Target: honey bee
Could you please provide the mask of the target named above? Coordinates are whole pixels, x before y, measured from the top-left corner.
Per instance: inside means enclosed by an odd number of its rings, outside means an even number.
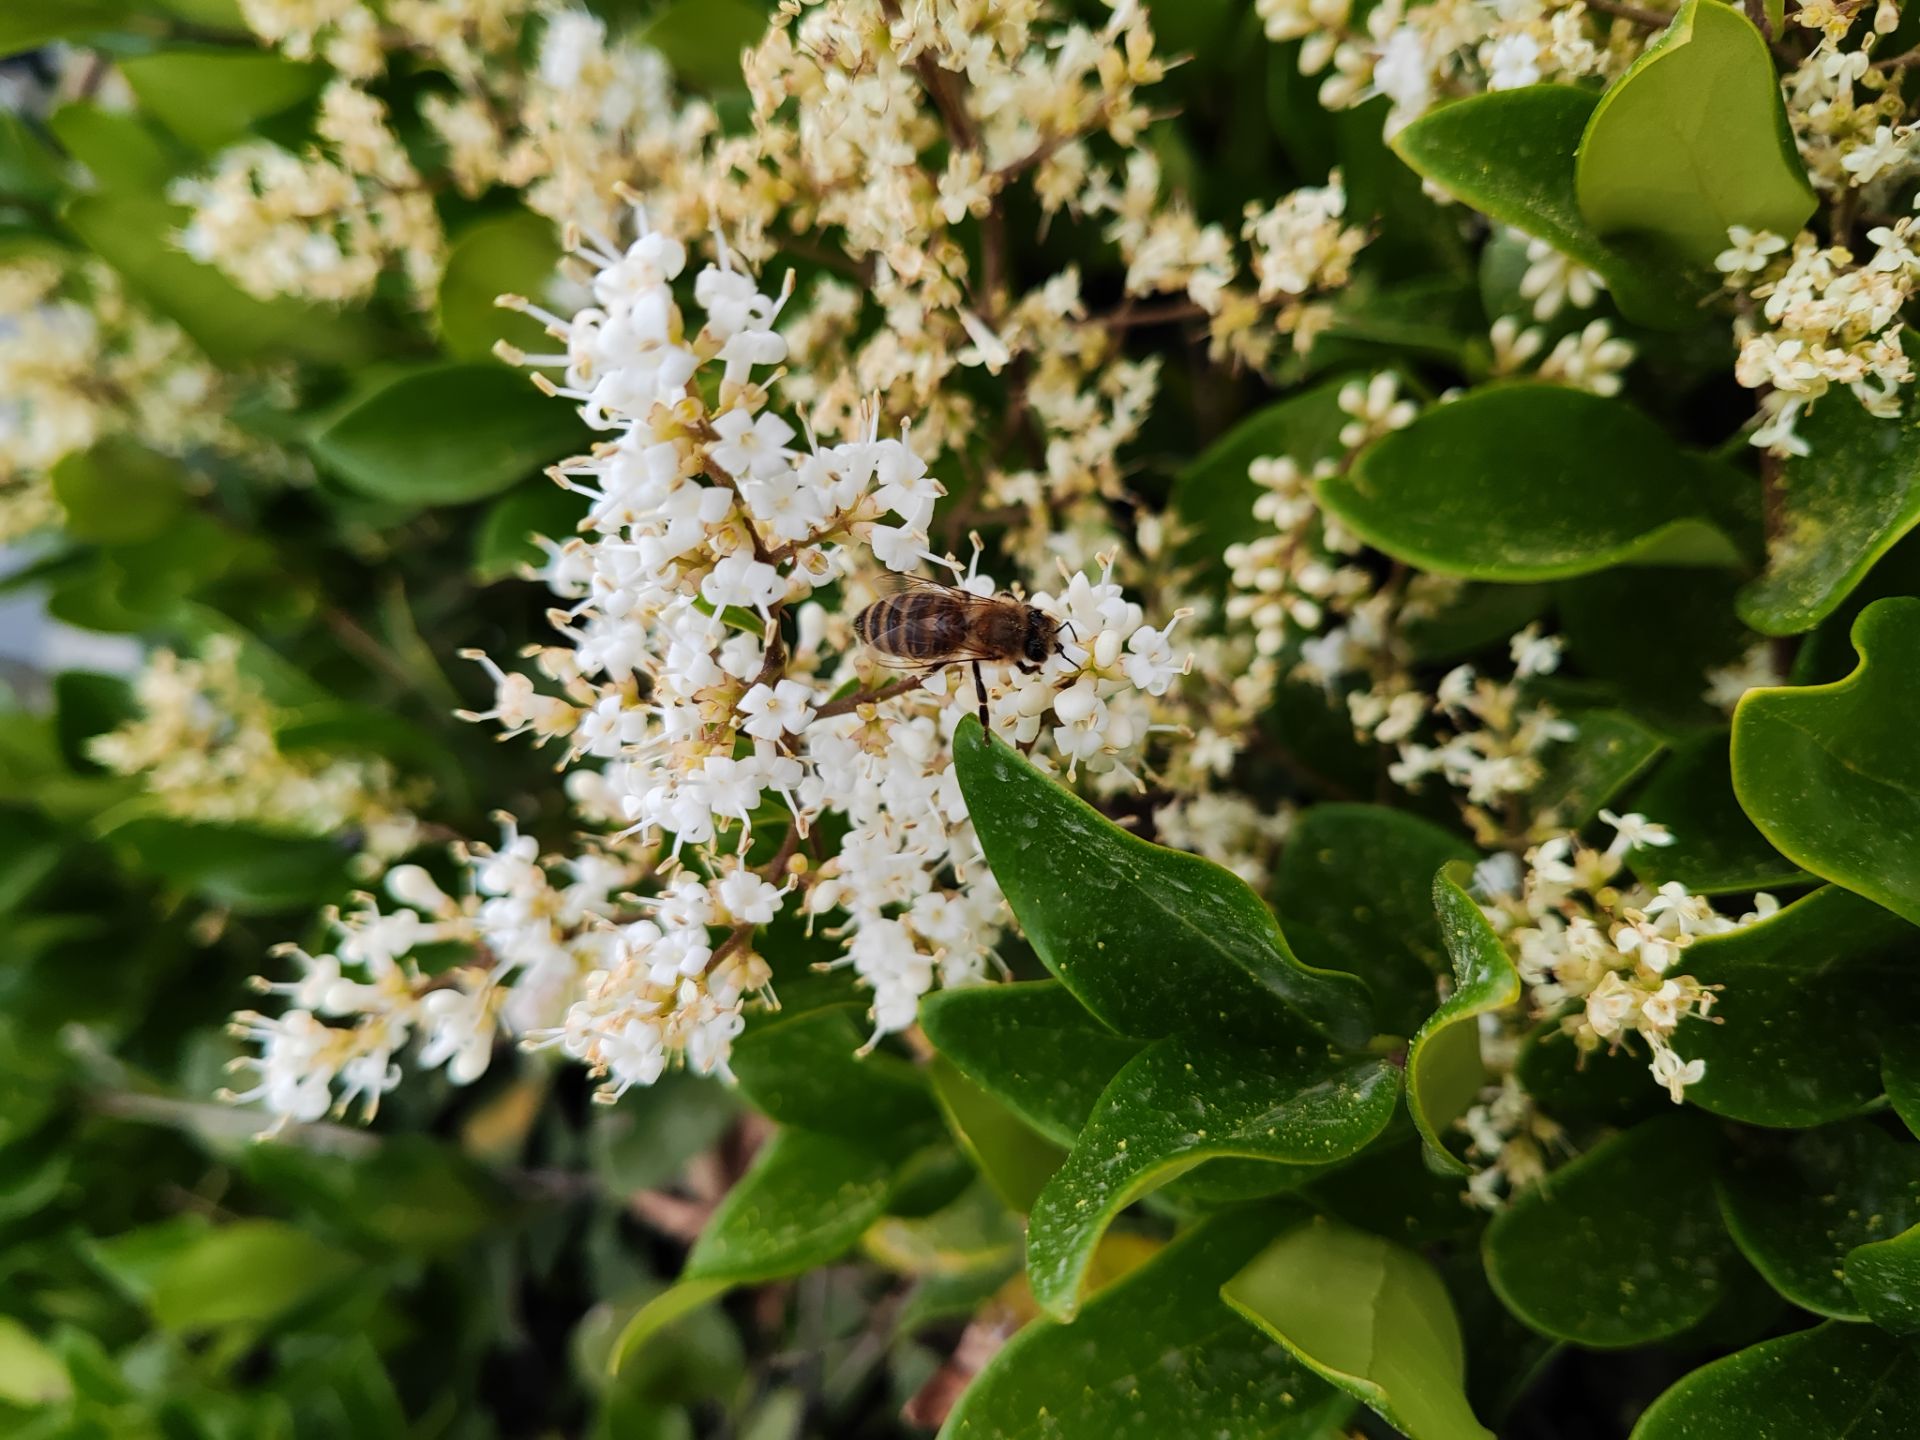
[[[990,729],[986,692],[980,669],[981,662],[1013,664],[1024,673],[1031,673],[1060,649],[1062,622],[1009,594],[982,597],[959,588],[906,576],[903,587],[866,607],[853,620],[857,638],[878,653],[931,674],[951,664],[966,663],[972,667],[982,726]]]

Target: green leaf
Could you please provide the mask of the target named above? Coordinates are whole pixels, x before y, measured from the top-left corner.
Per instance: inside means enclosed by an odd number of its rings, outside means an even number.
[[[1713,569],[1621,567],[1557,583],[1553,588],[1554,607],[1568,655],[1580,674],[1606,682],[1622,706],[1661,730],[1691,732],[1724,726],[1725,716],[1706,700],[1707,670],[1738,659],[1753,637],[1732,612],[1741,577],[1733,571]]]
[[[1856,618],[1851,636],[1861,662],[1852,675],[1829,685],[1749,690],[1735,712],[1732,747],[1733,784],[1739,801],[1762,835],[1783,855],[1806,870],[1863,895],[1920,924],[1920,749],[1913,744],[1920,700],[1920,599],[1904,597],[1878,600]]]
[[[314,457],[357,490],[384,500],[411,505],[458,504],[493,495],[525,479],[545,465],[584,448],[589,437],[570,405],[543,396],[519,374],[496,365],[448,364],[410,372],[363,393],[312,438]]]
[[[1515,1005],[1520,997],[1520,979],[1498,936],[1450,867],[1433,876],[1430,899],[1452,961],[1455,986],[1452,995],[1431,1016],[1414,1039],[1407,1056],[1407,1103],[1432,1158],[1452,1173],[1465,1174],[1468,1167],[1452,1154],[1453,1125],[1475,1101],[1488,1079],[1480,1048],[1479,1017]]]
[[[1881,1062],[1881,1072],[1887,1097],[1895,1112],[1911,1132],[1920,1137],[1920,1028],[1896,1025],[1886,1034]]]
[[[1920,521],[1920,417],[1909,411],[1892,420],[1872,417],[1851,393],[1835,388],[1801,418],[1796,427],[1811,453],[1787,458],[1780,479],[1781,516],[1778,535],[1769,542],[1766,569],[1740,592],[1739,617],[1765,635],[1787,635],[1809,630],[1834,612],[1881,558]]]
[[[189,1245],[174,1251],[153,1275],[147,1303],[156,1324],[168,1331],[195,1332],[230,1326],[264,1325],[283,1315],[322,1288],[336,1282],[356,1267],[352,1258],[302,1230],[276,1221],[242,1220],[210,1230]]]
[[[1092,1251],[1112,1219],[1131,1201],[1208,1159],[1234,1157],[1316,1168],[1355,1154],[1381,1132],[1392,1116],[1400,1074],[1383,1060],[1356,1060],[1313,1038],[1289,1048],[1261,1050],[1212,1035],[1172,1037],[1152,1044],[1114,1078],[1059,1171],[1050,1179],[1032,1208],[1028,1234],[1028,1271],[1035,1298],[1045,1311],[1064,1320],[1074,1315]]]
[[[317,97],[332,73],[325,65],[287,59],[278,55],[223,50],[213,51],[173,50],[121,60],[120,67],[143,108],[187,144],[209,153],[244,138],[256,123]]]
[[[260,301],[241,292],[212,267],[195,262],[175,246],[172,238],[187,218],[185,209],[150,194],[98,194],[78,197],[69,204],[62,218],[74,235],[117,271],[140,299],[177,324],[218,364],[233,367],[266,354],[288,352],[325,362],[350,363],[369,357],[381,342],[365,318],[286,300]]]
[[[649,1091],[646,1104],[594,1107],[587,1131],[587,1155],[593,1174],[614,1193],[624,1195],[672,1182],[695,1156],[717,1145],[739,1117],[739,1107],[731,1091],[721,1082],[682,1071],[665,1074]]]
[[[1487,1276],[1504,1304],[1523,1322],[1543,1334],[1599,1349],[1645,1344],[1685,1332],[1712,1312],[1737,1257],[1720,1219],[1711,1182],[1715,1132],[1684,1111],[1642,1124],[1611,1138],[1522,1192],[1489,1225],[1482,1244]]]
[[[1269,1207],[1252,1207],[1213,1218],[1182,1235],[1146,1265],[1094,1295],[1072,1326],[1036,1320],[1017,1333],[963,1394],[940,1434],[940,1440],[1041,1440],[1068,1435],[1231,1436],[1235,1440],[1323,1440],[1349,1414],[1351,1402],[1241,1320],[1220,1300],[1219,1289],[1268,1242],[1286,1212]]]
[[[60,159],[23,118],[10,112],[0,112],[0,198],[17,197],[44,204],[57,198],[66,187]]]
[[[1909,1440],[1920,1405],[1920,1357],[1907,1342],[1870,1327],[1830,1323],[1758,1344],[1693,1371],[1664,1392],[1642,1416],[1630,1440]]]
[[[1676,880],[1698,895],[1735,893],[1803,883],[1808,877],[1771,847],[1739,806],[1733,790],[1729,741],[1725,735],[1708,735],[1679,745],[1634,797],[1634,808],[1667,826],[1675,837],[1671,845],[1630,850],[1627,860],[1637,876],[1652,887]]]
[[[1601,236],[1627,230],[1657,236],[1694,264],[1708,267],[1728,245],[1728,228],[1734,224],[1792,237],[1814,211],[1816,202],[1787,121],[1777,69],[1764,38],[1739,8],[1712,0],[1686,0],[1667,29],[1606,92],[1587,123],[1576,161],[1576,190],[1581,213]]]
[[[95,181],[108,190],[146,191],[157,195],[178,168],[169,147],[138,114],[109,111],[94,102],[74,102],[61,106],[48,118],[47,126],[73,159],[84,165]]]
[[[112,28],[124,18],[124,5],[98,0],[9,0],[0,13],[0,57],[35,49],[52,41],[74,39]]]
[[[1867,1318],[1842,1277],[1849,1253],[1859,1246],[1895,1237],[1920,1221],[1920,1145],[1896,1141],[1869,1121],[1854,1121],[1805,1132],[1742,1152],[1721,1178],[1720,1199],[1726,1226],[1750,1263],[1787,1301],[1818,1314],[1847,1321]]]
[[[989,740],[971,716],[956,729],[953,748],[960,785],[992,871],[1042,962],[1101,1020],[1122,1033],[1151,1038],[1184,1029],[1219,1029],[1253,1036],[1288,1030],[1294,1014],[1348,1044],[1362,1044],[1372,1031],[1366,987],[1353,976],[1309,968],[1294,957],[1267,907],[1236,875],[1204,859],[1151,844],[1122,830],[997,740]]]
[[[72,1399],[74,1387],[66,1367],[57,1354],[44,1345],[21,1323],[9,1316],[0,1315],[0,1401],[10,1406],[32,1408],[62,1403]]]
[[[343,897],[350,887],[347,847],[333,841],[295,836],[245,826],[198,823],[147,815],[115,826],[105,837],[112,846],[128,854],[143,869],[167,883],[243,913],[265,913],[313,906]]]
[[[479,584],[490,584],[520,575],[523,567],[544,565],[547,554],[533,539],[536,535],[560,543],[574,536],[587,507],[581,496],[559,487],[543,476],[513,489],[489,503],[475,537],[473,571]]]
[[[608,1372],[617,1375],[645,1349],[652,1340],[669,1326],[714,1301],[734,1287],[737,1282],[727,1279],[681,1280],[648,1300],[632,1315],[616,1338],[609,1353]]]
[[[1706,518],[1695,466],[1664,432],[1632,404],[1554,385],[1517,381],[1484,388],[1423,412],[1411,425],[1388,434],[1362,452],[1350,470],[1318,481],[1320,498],[1339,520],[1377,549],[1425,569],[1483,580],[1530,581],[1574,576],[1620,564],[1738,564],[1739,556],[1729,539]]]
[[[116,437],[103,441],[89,450],[70,454],[55,465],[51,473],[52,488],[65,514],[65,530],[72,538],[91,543],[124,544],[149,539],[159,534],[186,503],[186,478],[181,465],[130,440]]]
[[[1915,1225],[1897,1236],[1861,1245],[1847,1254],[1844,1263],[1844,1280],[1860,1310],[1877,1326],[1900,1335],[1920,1334],[1920,1225]]]
[[[1627,714],[1617,711],[1585,710],[1567,716],[1577,728],[1574,737],[1547,747],[1540,757],[1543,774],[1528,796],[1534,816],[1536,833],[1581,827],[1658,757],[1664,745],[1658,736]]]
[[[786,1128],[765,1145],[746,1174],[731,1189],[698,1238],[683,1271],[682,1280],[716,1280],[737,1284],[777,1278],[820,1266],[846,1252],[884,1211],[894,1185],[895,1162],[873,1149],[842,1138]]]
[[[1399,131],[1391,143],[1412,168],[1482,214],[1527,232],[1603,276],[1622,313],[1636,323],[1660,329],[1683,329],[1700,323],[1699,301],[1712,287],[1668,260],[1627,241],[1602,241],[1580,211],[1576,193],[1575,153],[1597,100],[1591,92],[1567,86],[1544,85],[1492,92],[1436,108]]]
[[[1140,1052],[1140,1043],[1109,1031],[1058,981],[1039,981],[935,991],[922,1000],[920,1019],[923,1031],[943,1057],[1040,1134],[1063,1146],[1071,1144],[1116,1073]]]
[[[875,1143],[905,1131],[932,1126],[936,1115],[924,1081],[912,1064],[885,1052],[858,1054],[869,1033],[862,1023],[865,1006],[857,1003],[798,1012],[780,1012],[756,1019],[735,1042],[730,1061],[740,1092],[746,1100],[778,1123]]]
[[[1464,1393],[1465,1357],[1459,1322],[1441,1276],[1414,1252],[1365,1232],[1318,1217],[1277,1240],[1222,1288],[1222,1296],[1233,1308],[1323,1378],[1362,1401],[1410,1440],[1492,1440],[1493,1433],[1476,1420]]]
[[[1187,559],[1218,567],[1227,545],[1249,541],[1272,527],[1254,516],[1252,508],[1261,491],[1249,475],[1251,464],[1262,457],[1290,458],[1307,474],[1316,461],[1339,454],[1338,432],[1351,419],[1338,407],[1338,394],[1345,382],[1344,376],[1278,401],[1247,417],[1214,442],[1176,475],[1171,504],[1195,532],[1182,553]]]
[[[444,348],[454,360],[483,361],[492,357],[494,343],[501,339],[532,353],[551,351],[562,343],[549,338],[538,320],[497,307],[496,298],[506,293],[539,297],[553,277],[562,253],[553,222],[523,209],[482,221],[461,233],[450,248],[437,299],[437,318]]]
[[[929,1067],[935,1097],[953,1135],[1004,1204],[1021,1215],[1029,1211],[1042,1188],[1065,1160],[1065,1150],[1039,1133],[969,1078],[945,1056],[935,1056]]]
[[[972,1274],[990,1270],[1005,1279],[1019,1262],[1023,1245],[1022,1222],[1002,1202],[988,1182],[975,1181],[954,1200],[929,1216],[909,1218],[892,1215],[880,1219],[862,1238],[863,1253],[898,1274],[918,1276]]]
[[[639,41],[662,54],[679,79],[707,91],[743,89],[742,53],[759,42],[767,30],[768,18],[765,9],[742,0],[675,0],[642,29]]]
[[[1683,966],[1704,984],[1724,986],[1715,999],[1714,1024],[1686,1023],[1673,1036],[1673,1047],[1685,1058],[1705,1061],[1705,1077],[1687,1089],[1688,1100],[1716,1114],[1760,1125],[1801,1127],[1821,1124],[1857,1113],[1882,1092],[1878,1060],[1869,1040],[1895,997],[1912,992],[1911,929],[1887,912],[1838,887],[1824,887],[1764,921],[1732,932],[1700,938],[1684,952]]]
[[[1376,1027],[1387,1034],[1410,1035],[1434,1008],[1437,976],[1447,968],[1446,953],[1433,911],[1431,877],[1446,862],[1477,858],[1471,846],[1429,822],[1380,806],[1319,803],[1306,809],[1288,839],[1278,869],[1274,900],[1300,955],[1310,965],[1359,975],[1374,998]]]

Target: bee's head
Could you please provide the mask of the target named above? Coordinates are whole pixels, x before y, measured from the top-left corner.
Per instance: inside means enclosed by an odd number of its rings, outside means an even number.
[[[1037,665],[1045,662],[1057,649],[1060,623],[1040,610],[1030,608],[1028,612],[1028,625],[1023,647],[1025,659],[1029,662]]]

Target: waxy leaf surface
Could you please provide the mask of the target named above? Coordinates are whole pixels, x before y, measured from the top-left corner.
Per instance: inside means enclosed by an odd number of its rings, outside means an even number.
[[[1659,427],[1629,403],[1555,385],[1519,382],[1486,388],[1430,410],[1367,447],[1348,471],[1319,481],[1321,499],[1344,524],[1388,555],[1426,569],[1483,580],[1534,581],[1574,576],[1625,563],[1734,564],[1739,552],[1709,517],[1698,468]]]
[[[1630,1440],[1910,1440],[1920,1408],[1920,1353],[1908,1342],[1870,1326],[1831,1322],[1818,1327],[1763,1342],[1692,1371],[1659,1397],[1637,1423]]]
[[[1148,843],[1126,832],[997,740],[988,743],[972,716],[956,729],[952,747],[961,787],[993,873],[1040,959],[1094,1015],[1120,1033],[1152,1038],[1185,1030],[1232,1033],[1255,1039],[1290,1032],[1295,1015],[1348,1045],[1360,1045],[1373,1031],[1366,987],[1351,975],[1312,969],[1294,957],[1268,908],[1238,876],[1206,860]]]

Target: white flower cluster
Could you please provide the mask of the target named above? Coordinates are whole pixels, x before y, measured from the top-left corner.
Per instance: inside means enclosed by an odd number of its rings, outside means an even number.
[[[1318,93],[1323,107],[1342,110],[1382,93],[1393,101],[1386,128],[1390,135],[1440,101],[1466,94],[1620,73],[1644,47],[1649,32],[1599,16],[1581,0],[1510,0],[1493,6],[1473,0],[1388,0],[1370,7],[1356,7],[1351,0],[1255,0],[1269,40],[1301,42],[1297,65],[1304,76],[1327,73]]]
[[[1529,850],[1525,875],[1513,884],[1511,857],[1483,864],[1477,877],[1485,897],[1484,911],[1507,945],[1526,988],[1527,1004],[1535,1018],[1558,1016],[1561,1029],[1583,1054],[1645,1045],[1653,1078],[1679,1103],[1706,1071],[1703,1060],[1683,1061],[1670,1039],[1683,1020],[1709,1016],[1715,992],[1681,971],[1685,950],[1700,936],[1723,934],[1761,920],[1778,910],[1773,896],[1759,894],[1754,910],[1738,918],[1723,915],[1677,881],[1652,889],[1619,879],[1626,855],[1635,848],[1672,844],[1671,832],[1639,815],[1601,811],[1601,819],[1616,831],[1606,850],[1594,850],[1563,833]]]
[[[1786,80],[1788,118],[1809,176],[1816,187],[1831,193],[1866,187],[1882,194],[1913,174],[1917,161],[1914,127],[1908,121],[1900,84],[1912,62],[1900,56],[1883,65],[1875,63],[1874,49],[1899,25],[1899,6],[1891,0],[1877,2],[1870,27],[1857,24],[1863,5],[1856,0],[1811,0],[1789,12],[1788,22],[1821,37]]]
[[[167,814],[196,821],[250,825],[312,836],[358,835],[360,852],[377,864],[405,853],[418,842],[418,822],[406,807],[391,766],[381,759],[282,750],[276,732],[286,718],[242,671],[240,648],[228,638],[207,640],[198,658],[183,658],[167,650],[156,653],[137,677],[133,693],[140,713],[89,744],[93,758],[120,774],[139,775],[148,796]]]
[[[1528,699],[1526,681],[1557,669],[1561,646],[1560,638],[1542,635],[1535,624],[1511,638],[1513,673],[1508,681],[1478,675],[1470,665],[1457,666],[1442,678],[1431,701],[1432,710],[1453,732],[1435,746],[1401,738],[1398,760],[1388,771],[1395,783],[1412,788],[1435,774],[1466,795],[1466,817],[1483,843],[1491,843],[1516,829],[1511,801],[1532,791],[1544,774],[1540,756],[1551,745],[1573,739],[1578,729],[1546,703]],[[1372,729],[1376,740],[1411,734],[1420,711],[1404,699],[1409,692],[1425,707],[1426,696],[1406,691],[1382,704],[1376,692],[1359,692],[1348,699],[1358,725],[1380,714]],[[1552,816],[1539,816],[1535,822],[1552,824]]]
[[[607,440],[553,473],[591,502],[581,536],[551,547],[544,578],[565,603],[552,617],[568,643],[537,649],[534,675],[507,672],[477,653],[496,681],[494,706],[472,716],[567,747],[570,793],[585,816],[618,830],[558,892],[526,840],[513,838],[475,866],[477,940],[491,960],[428,982],[403,963],[408,945],[386,946],[376,976],[356,937],[371,928],[406,935],[415,922],[363,913],[345,920],[338,960],[363,966],[374,989],[333,990],[287,1025],[248,1018],[270,1076],[254,1093],[269,1103],[317,1093],[297,1062],[310,1054],[346,1098],[391,1075],[394,1034],[425,1033],[423,1015],[458,1023],[461,1043],[428,1041],[431,1053],[469,1057],[454,1077],[467,1079],[496,1030],[557,1042],[603,1077],[610,1097],[678,1062],[722,1073],[746,1003],[771,973],[753,949],[755,932],[788,905],[845,940],[845,963],[872,990],[875,1036],[909,1026],[926,989],[984,979],[1005,909],[979,853],[950,762],[953,725],[976,701],[954,670],[884,680],[852,637],[851,616],[881,575],[944,562],[975,595],[994,591],[986,577],[930,551],[927,530],[941,491],[905,435],[881,438],[875,421],[841,444],[801,446],[755,374],[788,358],[776,323],[789,293],[764,294],[723,243],[690,287],[703,319],[690,322],[673,287],[687,265],[684,249],[636,210],[638,235],[625,248],[591,237],[576,257],[591,269],[592,304],[566,319],[509,298],[545,321],[566,352],[507,359],[566,371],[562,384],[538,375],[542,389],[572,401]],[[1155,704],[1185,667],[1170,641],[1108,577],[1078,573],[1027,600],[1062,622],[1062,646],[1029,673],[994,664],[987,705],[1002,741],[1047,749],[1100,784],[1127,784],[1147,741]],[[408,869],[400,898],[443,928],[459,917]],[[757,830],[782,836],[770,859],[750,864]],[[311,1015],[339,1022],[358,1042],[317,1033]],[[530,927],[490,922],[495,911],[543,917]],[[508,998],[538,987],[538,1021]]]
[[[390,264],[401,262],[417,295],[430,297],[444,262],[445,243],[431,195],[391,128],[384,103],[347,80],[334,80],[323,93],[315,130],[322,144],[299,156],[268,141],[250,141],[222,151],[212,172],[176,181],[171,196],[192,211],[179,243],[195,259],[218,266],[245,291],[260,298],[286,295],[338,304],[366,299]]]
[[[202,451],[245,456],[271,471],[287,464],[237,429],[227,417],[231,394],[221,375],[178,329],[130,305],[110,271],[94,264],[75,271],[52,259],[25,256],[0,264],[0,541],[10,540],[59,519],[60,509],[49,479],[56,464],[111,437],[124,436],[160,453],[182,458]]]
[[[1847,386],[1869,412],[1886,419],[1900,415],[1902,387],[1911,382],[1914,372],[1903,345],[1905,307],[1920,285],[1920,258],[1911,245],[1920,217],[1908,215],[1868,232],[1877,250],[1862,263],[1845,245],[1823,246],[1805,230],[1790,244],[1779,236],[1733,227],[1729,247],[1715,262],[1729,284],[1759,302],[1757,313],[1742,313],[1735,323],[1740,349],[1734,373],[1741,384],[1763,391],[1763,424],[1752,433],[1750,442],[1781,455],[1805,455],[1809,448],[1796,431],[1797,418],[1833,386]]]
[[[430,303],[449,248],[433,196],[440,177],[421,175],[397,136],[407,117],[393,118],[373,90],[395,57],[442,72],[453,84],[450,92],[429,91],[419,102],[419,116],[444,145],[447,179],[469,197],[498,185],[520,190],[531,209],[560,223],[611,224],[610,194],[617,183],[644,178],[655,188],[671,188],[714,127],[712,111],[701,103],[675,108],[666,63],[650,49],[608,37],[605,22],[587,12],[507,0],[390,0],[380,8],[357,0],[248,0],[243,12],[257,35],[299,59],[321,53],[341,74],[322,94],[314,144],[299,154],[258,139],[222,151],[209,172],[177,183],[174,196],[192,212],[181,238],[190,255],[219,267],[248,293],[342,303],[366,300],[383,274],[398,267],[421,304]],[[538,49],[529,65],[519,55],[537,15]]]
[[[1623,383],[1622,374],[1638,353],[1632,343],[1613,335],[1610,323],[1603,318],[1593,320],[1580,330],[1562,336],[1533,371],[1534,378],[1605,396],[1618,395]],[[1522,329],[1512,316],[1503,316],[1490,327],[1489,340],[1493,353],[1493,374],[1504,377],[1519,375],[1538,357],[1545,344],[1545,332],[1538,327]]]

